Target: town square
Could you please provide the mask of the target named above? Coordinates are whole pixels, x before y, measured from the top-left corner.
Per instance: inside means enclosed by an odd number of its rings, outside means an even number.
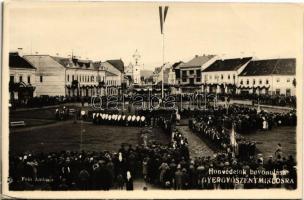
[[[8,186],[11,191],[80,191],[185,190],[213,190],[272,189],[292,191],[298,189],[298,155],[297,148],[298,100],[297,89],[299,85],[297,71],[300,66],[296,46],[295,32],[297,25],[290,16],[292,7],[278,5],[270,9],[253,5],[230,5],[240,9],[238,19],[229,7],[212,4],[176,4],[100,3],[94,6],[69,3],[69,7],[56,3],[50,7],[38,3],[36,7],[22,7],[17,5],[11,6],[9,30],[11,34],[7,56],[9,72],[8,77],[9,143]],[[277,12],[290,17],[282,21]],[[273,28],[263,28],[271,23]],[[285,34],[276,32],[283,29]],[[38,17],[47,15],[43,20]]]

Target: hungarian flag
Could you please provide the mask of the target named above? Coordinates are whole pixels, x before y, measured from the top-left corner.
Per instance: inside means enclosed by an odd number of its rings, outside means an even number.
[[[165,6],[164,11],[162,7],[163,6],[159,6],[159,12],[160,22],[161,34],[163,34],[163,29],[164,25],[168,10],[168,6]]]

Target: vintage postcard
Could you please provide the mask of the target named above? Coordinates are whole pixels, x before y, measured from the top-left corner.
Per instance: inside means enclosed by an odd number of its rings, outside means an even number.
[[[3,12],[2,115],[2,197],[25,198],[76,198],[80,199],[95,198],[164,198],[168,199],[185,198],[239,198],[300,198],[302,194],[303,62],[303,5],[294,3],[199,3],[149,2],[31,1],[5,1]]]

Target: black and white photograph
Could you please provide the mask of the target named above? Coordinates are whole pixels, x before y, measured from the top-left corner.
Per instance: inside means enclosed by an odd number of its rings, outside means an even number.
[[[103,195],[122,194],[121,198],[151,195],[160,198],[170,198],[189,197],[191,193],[197,198],[206,198],[208,194],[214,197],[263,197],[267,194],[279,197],[300,197],[302,186],[302,121],[303,15],[302,5],[297,4],[227,3],[121,2],[6,1],[4,5],[2,92],[2,124],[3,192],[12,197],[41,198],[51,197],[55,194],[62,198],[85,198]]]

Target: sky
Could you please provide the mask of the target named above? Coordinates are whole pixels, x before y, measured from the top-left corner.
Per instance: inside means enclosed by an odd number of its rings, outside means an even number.
[[[144,69],[154,69],[162,64],[162,36],[160,32],[158,5],[168,5],[169,9],[165,24],[165,62],[173,63],[181,60],[187,62],[196,55],[215,54],[225,58],[252,56],[256,59],[286,57],[297,57],[302,45],[302,13],[297,5],[285,4],[238,4],[176,3],[104,3],[100,2],[94,3],[83,2],[73,3],[69,2],[39,3],[11,3],[6,7],[8,15],[6,17],[7,21],[9,50],[14,52],[18,48],[23,48],[23,55],[37,52],[41,54],[58,55],[65,57],[71,54],[94,60],[122,59],[126,65],[133,61],[132,56],[137,48],[141,58],[140,62],[144,65]]]

